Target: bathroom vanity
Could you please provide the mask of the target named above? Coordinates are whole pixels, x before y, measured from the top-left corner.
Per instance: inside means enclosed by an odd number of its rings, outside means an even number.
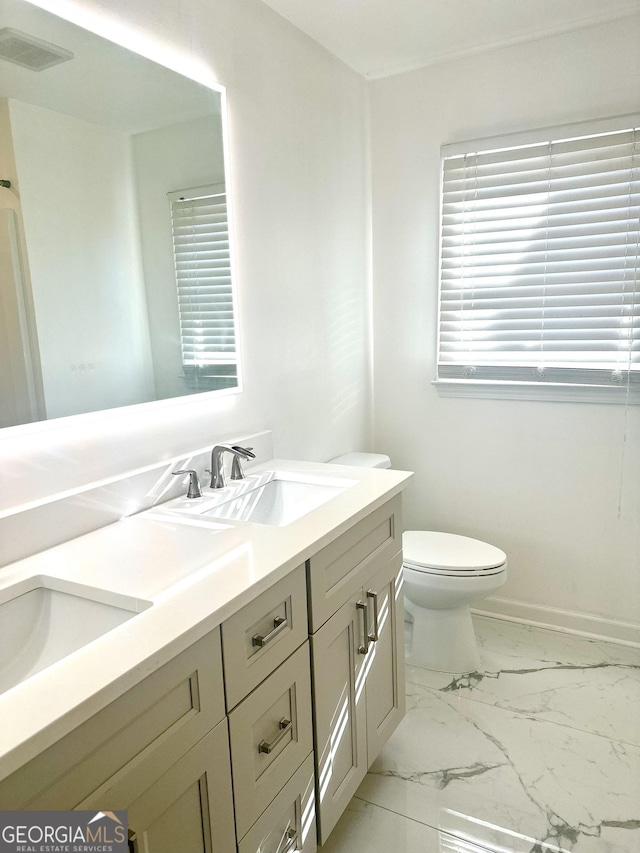
[[[284,471],[292,482],[340,482],[344,485],[323,503],[289,523],[258,523],[202,514],[180,499],[161,505],[4,568],[1,586],[46,578],[50,586],[82,596],[88,588],[137,601],[140,613],[0,695],[0,808],[5,809],[128,809],[131,850],[164,853],[180,851],[310,851],[325,841],[382,746],[404,714],[400,492],[411,477],[410,473],[277,461],[261,467],[267,472]],[[198,505],[206,508],[211,492]]]

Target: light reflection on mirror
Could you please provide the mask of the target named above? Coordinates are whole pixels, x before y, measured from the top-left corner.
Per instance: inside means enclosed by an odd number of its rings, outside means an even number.
[[[47,65],[40,52],[53,44],[74,56],[38,71],[0,58],[0,181],[10,181],[10,187],[0,185],[0,427],[205,392],[229,390],[239,385],[227,211],[220,93],[20,0],[0,0],[0,55]],[[24,48],[22,33],[37,38],[36,47]]]

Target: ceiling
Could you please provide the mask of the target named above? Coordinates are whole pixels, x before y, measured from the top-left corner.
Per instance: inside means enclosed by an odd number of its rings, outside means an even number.
[[[459,57],[640,13],[640,0],[262,0],[269,6],[356,71],[368,78],[384,77]]]

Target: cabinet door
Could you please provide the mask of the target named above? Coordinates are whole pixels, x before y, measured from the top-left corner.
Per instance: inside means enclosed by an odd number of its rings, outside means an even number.
[[[366,713],[368,766],[370,766],[404,715],[405,711],[404,630],[402,583],[402,557],[400,553],[378,571],[362,592],[368,603],[370,634],[372,641],[366,663]]]
[[[132,802],[121,801],[117,784],[111,788],[108,809],[128,809],[130,839],[129,846],[132,853],[223,853],[235,853],[235,843],[227,723],[225,719]],[[107,807],[102,804],[93,807]]]
[[[317,809],[319,842],[323,844],[358,787],[367,771],[365,694],[364,690],[365,656],[361,651],[365,645],[364,630],[364,611],[360,594],[355,594],[312,637],[313,674],[315,717],[315,742],[318,795]]]

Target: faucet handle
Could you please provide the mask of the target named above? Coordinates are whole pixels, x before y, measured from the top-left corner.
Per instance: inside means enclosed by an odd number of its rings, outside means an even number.
[[[246,448],[236,445],[231,448],[234,452],[230,477],[233,480],[239,480],[244,479],[244,472],[241,463],[241,459],[251,459],[256,457],[256,454],[252,452],[253,448],[249,447]]]
[[[230,448],[235,454],[240,456],[245,459],[251,459],[256,458],[256,454],[252,452],[254,447],[243,447],[238,445],[234,445]]]
[[[202,492],[197,472],[192,469],[185,469],[172,472],[173,475],[189,474],[189,486],[187,496],[189,499],[202,497]]]

